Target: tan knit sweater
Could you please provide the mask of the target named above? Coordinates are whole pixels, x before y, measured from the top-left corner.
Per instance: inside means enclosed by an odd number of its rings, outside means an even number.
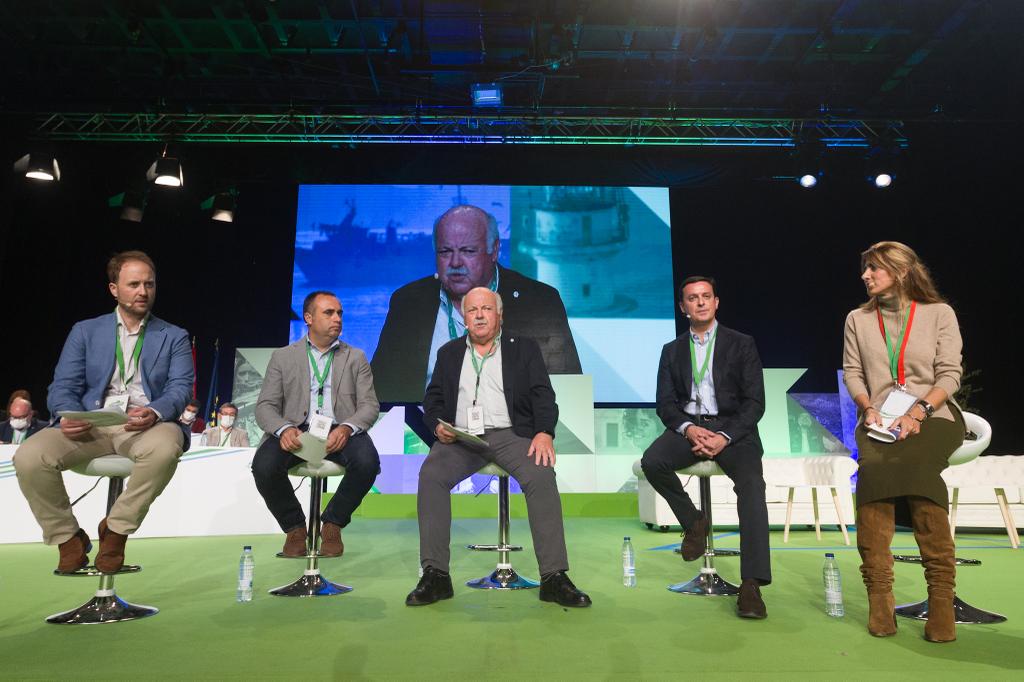
[[[905,367],[907,390],[919,398],[924,397],[932,387],[936,386],[942,389],[951,397],[960,387],[962,341],[956,316],[952,308],[945,303],[917,304],[905,356]],[[844,380],[851,397],[866,393],[875,409],[881,407],[894,385],[885,343],[879,328],[876,311],[858,309],[849,312],[846,320],[843,358]],[[907,310],[900,311],[883,307],[882,312],[886,330],[895,349]],[[953,416],[949,408],[944,404],[933,416],[951,420]]]

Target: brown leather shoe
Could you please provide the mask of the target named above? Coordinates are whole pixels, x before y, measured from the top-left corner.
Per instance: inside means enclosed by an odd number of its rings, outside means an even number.
[[[321,530],[321,540],[320,555],[323,557],[341,557],[344,551],[344,545],[341,536],[341,527],[336,524],[329,522],[323,522]]]
[[[741,618],[759,619],[763,619],[767,617],[766,608],[760,593],[759,584],[757,580],[747,578],[742,581],[737,602],[737,613]]]
[[[88,565],[88,553],[92,548],[91,541],[83,529],[79,528],[70,539],[58,545],[60,558],[57,571],[63,573],[72,573]]]
[[[100,545],[95,561],[95,568],[103,573],[113,574],[118,572],[124,565],[125,551],[127,536],[110,530],[107,525],[107,521],[105,517],[100,523],[98,530]]]
[[[684,538],[681,545],[681,553],[684,560],[688,562],[693,561],[703,556],[706,550],[706,539],[708,524],[706,517],[703,514],[693,523],[692,527],[686,530]]]
[[[287,557],[301,557],[306,556],[306,544],[307,536],[306,529],[301,526],[293,529],[287,532],[285,543],[282,550],[282,554]]]

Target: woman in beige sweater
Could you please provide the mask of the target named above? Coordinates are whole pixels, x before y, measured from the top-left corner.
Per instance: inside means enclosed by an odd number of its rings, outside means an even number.
[[[956,639],[953,607],[955,571],[954,545],[947,518],[947,489],[940,475],[953,451],[963,443],[965,428],[959,409],[951,399],[960,382],[962,342],[954,310],[939,295],[927,269],[913,250],[898,242],[878,242],[862,254],[862,278],[870,300],[847,315],[844,345],[844,382],[862,417],[856,431],[860,467],[857,486],[857,541],[862,561],[861,570],[869,601],[868,631],[879,638],[896,634],[891,545],[895,523],[912,526],[920,551],[928,585],[929,607],[925,639],[942,643]],[[897,437],[889,444],[869,437],[869,424],[889,427]],[[896,416],[890,426],[882,412]]]

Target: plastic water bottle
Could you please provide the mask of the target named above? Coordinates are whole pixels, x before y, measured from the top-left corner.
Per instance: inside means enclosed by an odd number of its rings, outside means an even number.
[[[823,568],[823,581],[827,616],[839,618],[844,616],[844,610],[840,571],[833,553],[826,553]]]
[[[237,602],[251,602],[253,597],[254,559],[251,546],[244,546],[239,562]]]
[[[635,587],[637,583],[635,569],[635,553],[629,536],[625,536],[623,541],[622,550],[623,584],[626,587]]]

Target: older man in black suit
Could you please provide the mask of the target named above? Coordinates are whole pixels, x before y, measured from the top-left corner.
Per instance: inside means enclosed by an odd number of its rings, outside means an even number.
[[[531,531],[542,579],[539,599],[574,607],[589,607],[591,599],[575,587],[566,574],[568,567],[560,500],[553,468],[555,461],[553,439],[558,413],[555,396],[536,341],[502,330],[502,301],[499,295],[483,287],[468,291],[461,304],[467,324],[467,335],[448,342],[438,350],[436,368],[423,400],[425,424],[438,436],[420,470],[417,503],[420,534],[420,556],[423,574],[416,588],[406,597],[407,606],[425,605],[454,596],[449,574],[451,513],[450,490],[457,483],[493,461],[517,480],[525,493]],[[486,448],[460,443],[442,421],[479,436],[488,443]]]
[[[734,482],[741,535],[741,583],[737,606],[737,615],[747,618],[765,618],[767,614],[759,587],[771,583],[767,511],[762,464],[763,448],[756,428],[765,408],[762,366],[753,338],[717,323],[716,316],[719,303],[713,278],[693,275],[680,285],[680,307],[691,323],[689,331],[664,346],[659,367],[657,387],[657,411],[667,429],[643,453],[642,468],[652,487],[665,498],[686,533],[681,547],[684,560],[693,561],[705,553],[707,521],[684,490],[676,472],[703,459],[713,459]]]
[[[578,374],[583,372],[562,299],[555,288],[498,265],[499,241],[497,222],[492,215],[475,206],[461,205],[448,210],[434,224],[434,238],[436,274],[406,284],[392,294],[387,315],[372,362],[377,394],[382,401],[412,403],[422,399],[422,387],[429,381],[438,349],[444,344],[463,335],[466,327],[461,311],[462,297],[473,288],[484,287],[498,292],[507,303],[505,318],[509,326],[538,343],[549,374]]]

